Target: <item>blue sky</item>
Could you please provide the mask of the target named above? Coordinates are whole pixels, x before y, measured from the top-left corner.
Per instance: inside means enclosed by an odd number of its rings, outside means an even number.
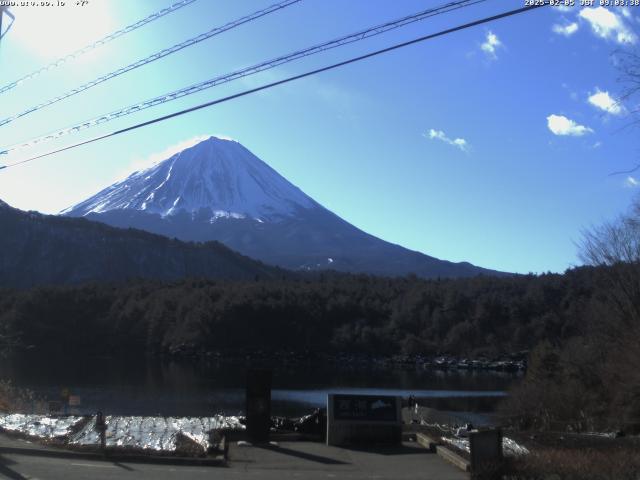
[[[515,272],[562,271],[577,264],[576,245],[582,229],[623,212],[640,185],[640,177],[607,175],[640,164],[637,130],[627,127],[633,106],[614,103],[621,90],[615,52],[639,48],[640,9],[546,8],[402,49],[398,51],[21,166],[0,171],[0,198],[16,207],[55,214],[137,169],[160,159],[204,134],[235,138],[320,203],[358,227],[384,239],[444,259]],[[443,3],[430,1],[304,0],[298,4],[208,40],[0,128],[0,147],[5,147],[181,87],[283,54]],[[1,95],[0,114],[3,118],[170,45],[269,5],[269,0],[233,2],[201,0]],[[72,50],[168,5],[169,1],[90,0],[86,6],[34,7],[13,8],[17,20],[0,45],[0,85],[6,84]],[[2,159],[7,163],[173,111],[501,11],[522,6],[522,1],[492,0],[199,93]]]

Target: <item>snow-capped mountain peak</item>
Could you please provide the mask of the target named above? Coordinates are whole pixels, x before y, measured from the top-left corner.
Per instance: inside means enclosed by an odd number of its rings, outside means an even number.
[[[390,275],[413,273],[426,277],[469,276],[491,272],[466,263],[450,263],[386,242],[359,229],[318,204],[236,141],[211,137],[147,169],[135,173],[63,213],[69,216],[82,216],[121,228],[137,228],[172,238],[197,242],[218,241],[247,256],[273,265],[296,270],[315,270],[329,268],[335,270]]]
[[[137,210],[166,217],[185,212],[192,215],[208,213],[212,222],[219,218],[250,218],[260,221],[275,221],[293,215],[300,209],[315,208],[318,204],[239,143],[235,141],[212,137],[186,149],[147,169],[135,172],[124,180],[114,184],[86,200],[60,213],[85,216],[91,213],[103,213],[114,210]]]

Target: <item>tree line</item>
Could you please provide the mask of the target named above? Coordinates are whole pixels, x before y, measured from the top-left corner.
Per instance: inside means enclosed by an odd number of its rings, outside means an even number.
[[[506,421],[521,428],[589,430],[618,427],[640,432],[640,224],[640,200],[627,215],[585,233],[581,252],[586,266],[571,269],[562,274],[524,275],[427,280],[413,276],[391,278],[330,272],[239,281],[190,279],[172,282],[142,280],[125,283],[97,283],[74,286],[54,286],[0,291],[0,338],[5,345],[18,345],[57,355],[108,355],[117,352],[184,355],[264,352],[331,353],[432,356],[443,355],[490,358],[530,349],[528,370],[524,380],[517,385],[502,408]]]
[[[156,354],[184,351],[195,353],[238,350],[247,351],[352,352],[382,355],[407,354],[491,357],[532,348],[544,340],[557,344],[582,332],[598,293],[597,278],[603,274],[600,270],[586,267],[555,274],[437,280],[423,280],[414,276],[394,278],[328,273],[306,278],[256,279],[252,281],[221,281],[192,279],[170,283],[143,280],[121,284],[98,284],[40,287],[24,291],[4,290],[0,297],[0,332],[43,351],[69,351],[99,354],[127,350]]]
[[[193,279],[171,282],[141,280],[120,284],[97,284],[40,287],[28,290],[4,290],[0,292],[0,338],[10,339],[9,343],[57,356],[107,355],[126,352],[151,354],[196,355],[216,351],[219,355],[258,352],[296,352],[303,355],[347,353],[351,354],[436,356],[441,355],[489,359],[515,352],[531,350],[527,375],[512,393],[503,410],[508,421],[520,427],[586,429],[615,424],[633,425],[640,416],[640,354],[638,320],[634,315],[640,302],[640,271],[637,262],[614,263],[576,268],[557,274],[429,280],[416,277],[388,278],[327,272],[316,276],[245,281],[220,281]]]

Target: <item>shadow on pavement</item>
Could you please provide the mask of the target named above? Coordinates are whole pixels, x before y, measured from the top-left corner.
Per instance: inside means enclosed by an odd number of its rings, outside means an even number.
[[[61,450],[47,449],[4,447],[0,447],[0,459],[2,454],[68,459],[107,462],[126,470],[134,470],[134,469],[119,462],[143,464],[184,465],[199,466],[212,466],[221,467],[225,466],[224,461],[213,458],[202,458],[198,457],[188,458],[165,456],[167,457],[149,456],[132,456],[114,453],[103,454],[97,453],[67,451]]]
[[[120,463],[116,461],[113,461],[112,463],[113,465],[128,471],[135,471],[134,469],[126,465]]]
[[[69,452],[60,450],[50,450],[31,448],[0,447],[0,454],[8,454],[28,456],[33,456],[57,458],[74,459],[82,458],[88,460],[103,460],[107,457],[103,455],[90,453]]]
[[[0,455],[0,477],[5,478],[5,477],[12,480],[27,480],[26,477],[11,469],[8,465],[15,463],[5,458]]]
[[[349,463],[327,457],[317,455],[299,451],[284,447],[279,446],[267,445],[255,445],[255,447],[295,457],[314,462],[330,465],[348,465]]]
[[[430,453],[429,450],[416,446],[399,445],[395,446],[371,446],[367,447],[349,446],[340,447],[345,449],[359,452],[383,455],[407,455],[420,454],[422,455]]]

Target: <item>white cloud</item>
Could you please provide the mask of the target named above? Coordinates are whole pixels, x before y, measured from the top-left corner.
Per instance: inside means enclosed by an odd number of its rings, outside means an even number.
[[[462,138],[458,138],[452,139],[447,136],[444,132],[440,130],[430,129],[428,133],[423,135],[427,138],[439,140],[443,142],[456,147],[465,152],[468,152],[469,146],[468,142]]]
[[[569,37],[578,31],[579,26],[577,22],[572,22],[571,24],[565,25],[554,24],[552,27],[553,32],[564,36]]]
[[[640,181],[639,181],[635,178],[629,175],[625,181],[625,185],[628,187],[633,188],[640,186]]]
[[[499,39],[496,34],[490,31],[487,31],[485,42],[481,44],[481,48],[489,57],[493,59],[497,59],[496,50],[504,45],[502,43]]]
[[[584,8],[580,11],[579,16],[590,24],[594,33],[601,38],[614,41],[620,44],[634,44],[637,40],[637,35],[628,28],[620,16],[609,10],[601,6],[594,8]]]
[[[564,116],[552,114],[547,117],[548,127],[553,134],[561,136],[580,136],[594,132],[591,128],[581,125],[580,125]]]
[[[611,97],[607,91],[601,91],[596,87],[596,92],[588,97],[588,102],[595,107],[608,113],[614,115],[621,115],[624,111],[624,107],[617,102]]]
[[[593,149],[595,149],[599,148],[604,144],[600,141],[596,141],[592,146]]]

